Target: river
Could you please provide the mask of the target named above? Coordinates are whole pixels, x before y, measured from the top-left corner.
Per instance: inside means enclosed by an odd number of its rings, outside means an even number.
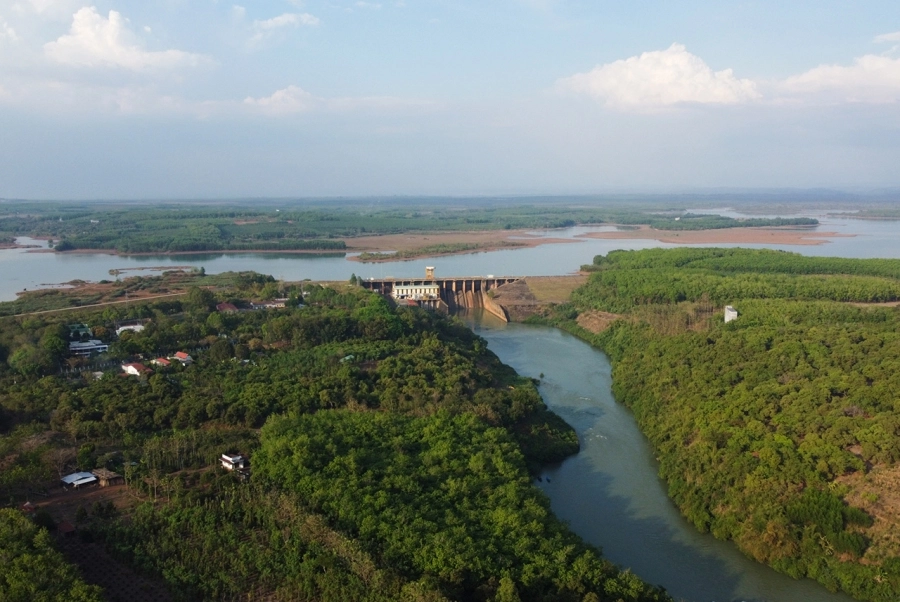
[[[783,602],[853,602],[847,595],[830,593],[812,579],[795,580],[747,558],[734,545],[700,533],[682,517],[668,497],[650,447],[637,426],[629,410],[614,400],[611,390],[610,364],[604,354],[577,338],[554,328],[503,323],[489,314],[473,311],[463,317],[501,359],[525,376],[541,378],[540,392],[548,406],[575,428],[582,446],[579,454],[545,470],[538,484],[550,498],[553,512],[584,539],[601,548],[606,557],[651,583],[663,585],[674,597],[692,602],[726,601]]]

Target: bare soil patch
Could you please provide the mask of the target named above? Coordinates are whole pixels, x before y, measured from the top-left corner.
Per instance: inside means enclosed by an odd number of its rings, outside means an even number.
[[[103,588],[105,599],[114,602],[136,602],[167,601],[173,599],[161,580],[141,575],[119,559],[113,557],[106,551],[104,542],[84,541],[77,531],[66,537],[58,536],[59,548],[69,561],[77,565],[87,583],[96,584]],[[145,498],[133,495],[133,490],[124,485],[101,487],[97,484],[74,490],[65,490],[61,487],[51,487],[49,497],[32,500],[36,506],[47,511],[57,523],[66,521],[80,529],[75,520],[76,511],[81,507],[90,512],[94,504],[112,502],[120,514],[127,516]]]
[[[49,497],[31,501],[38,507],[47,510],[57,523],[65,520],[75,525],[75,513],[80,506],[89,511],[95,502],[106,503],[111,501],[121,513],[128,514],[134,506],[141,502],[143,498],[135,497],[126,485],[116,485],[104,487],[95,484],[74,490],[65,490],[61,487],[51,487]]]
[[[887,558],[900,556],[900,465],[890,466],[876,465],[866,475],[859,472],[839,477],[836,481],[851,486],[851,492],[844,498],[849,504],[863,509],[874,518],[874,524],[862,531],[870,540],[870,545],[861,561],[876,564]]]
[[[621,315],[600,311],[590,311],[579,314],[576,320],[577,324],[584,329],[596,334],[606,330],[615,321],[622,317]]]
[[[526,277],[525,281],[529,289],[537,300],[542,303],[563,303],[569,300],[573,291],[587,282],[588,276],[587,274],[580,273],[566,276],[548,276]]]
[[[834,232],[822,232],[814,230],[803,230],[789,227],[757,228],[729,228],[705,230],[675,231],[655,230],[646,225],[635,229],[623,230],[611,232],[598,232],[582,234],[580,237],[602,239],[649,239],[672,244],[774,244],[797,245],[817,245],[827,243],[829,238],[853,236]]]
[[[104,598],[110,602],[166,602],[173,599],[162,582],[140,574],[110,555],[102,542],[84,542],[77,534],[60,540],[59,548],[69,561],[77,565],[81,571],[83,577],[88,583],[100,586],[104,591]]]
[[[412,251],[426,247],[445,244],[463,243],[480,245],[476,252],[499,249],[514,244],[520,248],[524,248],[547,244],[581,242],[573,239],[551,238],[541,237],[522,230],[497,230],[495,231],[468,231],[425,233],[413,233],[347,238],[343,239],[347,246],[347,251],[360,252]]]

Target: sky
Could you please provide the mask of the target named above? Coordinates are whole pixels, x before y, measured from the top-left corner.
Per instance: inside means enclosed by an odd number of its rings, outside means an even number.
[[[262,0],[234,2],[203,0],[0,0],[0,198],[51,199],[146,199],[359,196],[587,194],[725,189],[824,188],[861,191],[900,187],[900,1],[853,0],[623,2],[602,0]]]

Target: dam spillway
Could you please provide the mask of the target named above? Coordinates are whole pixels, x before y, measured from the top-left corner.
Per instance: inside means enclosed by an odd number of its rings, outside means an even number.
[[[412,303],[425,308],[441,311],[453,312],[459,309],[483,308],[504,321],[509,320],[506,310],[492,300],[489,292],[503,285],[518,281],[520,277],[503,276],[436,278],[427,276],[423,278],[401,278],[363,279],[359,282],[362,287],[389,297],[398,303]]]

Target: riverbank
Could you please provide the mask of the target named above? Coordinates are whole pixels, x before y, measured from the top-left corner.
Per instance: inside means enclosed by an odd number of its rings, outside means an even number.
[[[137,257],[156,256],[184,256],[218,254],[259,254],[298,255],[347,254],[350,261],[369,263],[380,263],[486,252],[508,249],[525,249],[550,244],[579,243],[586,239],[621,240],[652,240],[672,244],[755,244],[778,245],[821,245],[833,238],[856,236],[832,231],[827,232],[793,227],[754,227],[672,231],[654,229],[646,225],[606,232],[591,232],[577,235],[573,238],[549,237],[538,234],[533,230],[495,230],[410,233],[336,238],[345,244],[345,249],[256,250],[230,249],[174,252],[121,253],[112,249],[79,249],[63,252],[67,255],[94,254]],[[55,252],[50,249],[37,248],[25,252],[32,253]],[[380,257],[359,256],[368,253],[386,254]],[[452,250],[433,251],[442,247]]]
[[[345,243],[345,249],[252,250],[234,249],[206,250],[199,251],[122,253],[114,249],[78,249],[62,252],[67,255],[96,254],[119,256],[185,256],[211,254],[286,254],[315,255],[341,253],[355,254],[368,253],[397,253],[403,255],[396,258],[359,259],[356,255],[347,258],[352,261],[383,262],[493,251],[504,249],[524,249],[546,244],[577,243],[582,241],[570,238],[550,238],[524,230],[490,230],[486,231],[466,231],[411,233],[339,238],[333,239]],[[453,245],[466,246],[457,250],[442,252],[428,252],[429,248]],[[28,253],[55,252],[51,249],[36,248]],[[418,254],[421,249],[426,251]]]
[[[854,237],[854,234],[844,234],[836,232],[822,232],[810,229],[799,229],[795,227],[756,227],[671,231],[654,229],[645,225],[632,229],[626,229],[607,232],[596,232],[581,234],[580,238],[619,240],[654,240],[665,243],[690,245],[697,244],[754,244],[777,245],[819,245],[828,243],[830,238]]]

